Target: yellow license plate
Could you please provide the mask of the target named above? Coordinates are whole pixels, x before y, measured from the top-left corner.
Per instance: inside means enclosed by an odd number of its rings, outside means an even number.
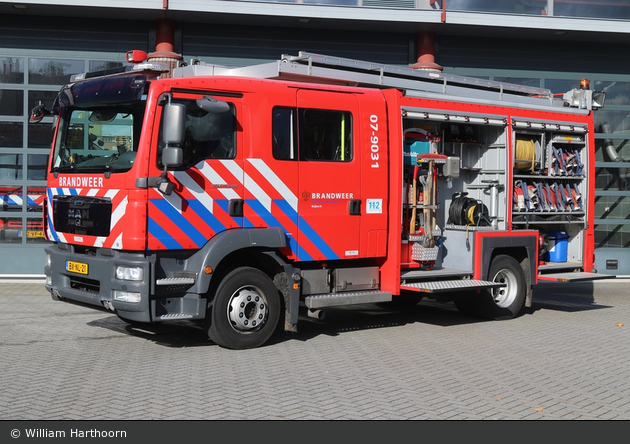
[[[27,238],[40,238],[44,237],[43,232],[44,231],[27,231]]]
[[[84,263],[77,262],[71,261],[67,261],[66,264],[66,270],[70,272],[86,275],[88,274],[88,264]]]

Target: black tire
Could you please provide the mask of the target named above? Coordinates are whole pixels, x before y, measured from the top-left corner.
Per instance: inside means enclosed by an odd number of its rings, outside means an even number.
[[[508,319],[512,319],[520,312],[524,305],[526,290],[526,280],[521,266],[517,260],[510,256],[506,255],[497,255],[493,260],[490,267],[488,275],[488,280],[495,282],[500,282],[507,285],[504,287],[495,289],[487,290],[481,293],[474,298],[475,310],[480,317],[497,320]]]
[[[218,286],[208,321],[207,330],[209,338],[219,346],[231,349],[249,349],[261,346],[273,335],[280,317],[281,307],[280,294],[270,278],[260,270],[248,267],[241,267],[234,270],[225,276]]]

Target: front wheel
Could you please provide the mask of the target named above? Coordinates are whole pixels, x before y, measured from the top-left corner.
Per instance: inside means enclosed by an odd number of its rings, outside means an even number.
[[[281,305],[279,293],[272,281],[266,274],[259,270],[248,267],[240,267],[227,274],[218,286],[209,316],[207,330],[209,338],[219,346],[231,349],[246,349],[258,347],[264,344],[274,332],[280,317]]]
[[[498,255],[493,260],[489,270],[488,279],[491,281],[504,284],[506,286],[486,291],[478,296],[475,302],[475,310],[479,316],[486,318],[498,320],[503,319],[510,319],[516,316],[521,310],[525,301],[526,285],[526,281],[523,270],[518,261],[512,257],[507,255]]]

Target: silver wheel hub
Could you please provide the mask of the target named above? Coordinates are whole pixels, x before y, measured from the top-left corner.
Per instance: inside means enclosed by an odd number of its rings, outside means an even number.
[[[230,322],[234,330],[245,333],[255,331],[262,327],[266,321],[268,316],[268,305],[263,293],[258,288],[250,286],[239,288],[231,297],[227,309]]]
[[[502,308],[507,308],[513,304],[517,297],[518,288],[516,276],[510,270],[504,269],[498,271],[492,279],[495,282],[506,284],[504,287],[498,288],[493,291],[493,298],[496,305]]]

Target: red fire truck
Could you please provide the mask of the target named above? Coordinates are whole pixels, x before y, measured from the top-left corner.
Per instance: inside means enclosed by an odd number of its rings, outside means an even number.
[[[328,307],[386,302],[408,308],[423,297],[453,302],[461,312],[489,319],[512,318],[532,302],[532,287],[540,281],[571,281],[610,278],[594,270],[593,212],[594,204],[594,144],[593,111],[603,105],[605,95],[584,85],[559,96],[543,89],[302,52],[269,64],[232,68],[193,61],[171,69],[145,59],[146,54],[132,50],[127,57],[133,64],[115,73],[86,73],[62,88],[51,111],[37,106],[31,116],[32,123],[52,113],[56,126],[48,172],[48,187],[43,210],[47,240],[46,285],[53,298],[104,306],[129,323],[152,323],[186,319],[203,323],[210,339],[222,347],[241,349],[261,346],[278,330],[296,331],[300,313],[320,318]]]

